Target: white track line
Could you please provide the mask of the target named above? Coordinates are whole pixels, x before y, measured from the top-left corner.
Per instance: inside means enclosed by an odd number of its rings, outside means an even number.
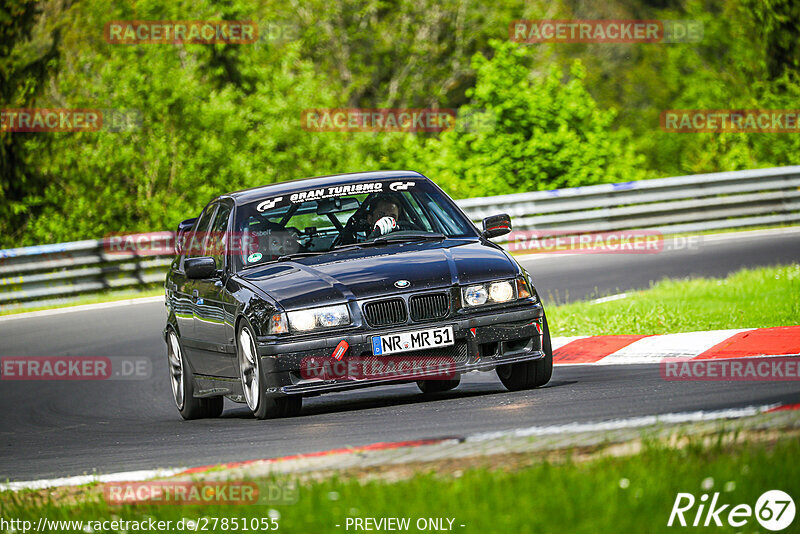
[[[599,304],[612,301],[624,299],[628,297],[628,293],[621,293],[608,296],[595,299],[589,302],[592,304]]]
[[[58,315],[67,313],[97,310],[121,306],[152,303],[159,302],[164,302],[164,295],[150,297],[145,297],[93,304],[80,305],[29,312],[0,316],[0,322],[18,319],[24,319]]]
[[[752,416],[780,406],[780,404],[767,405],[712,411],[699,411],[635,417],[598,422],[564,424],[562,425],[536,426],[506,431],[491,432],[475,434],[466,438],[466,442],[483,441],[506,438],[553,435],[569,433],[610,431],[628,428],[635,428],[664,423],[670,424],[692,422],[698,422],[725,419],[734,419]]]
[[[88,484],[94,482],[106,483],[107,482],[128,482],[141,481],[159,477],[166,477],[175,475],[185,470],[187,468],[175,468],[171,469],[165,469],[145,470],[98,475],[87,475],[40,480],[0,483],[0,491],[18,491],[24,489],[42,489],[54,487],[74,486]]]
[[[716,242],[732,240],[736,239],[761,237],[766,236],[786,234],[787,235],[796,234],[800,233],[800,227],[796,226],[791,227],[743,231],[739,232],[727,232],[712,234],[700,235],[703,241],[712,242]]]

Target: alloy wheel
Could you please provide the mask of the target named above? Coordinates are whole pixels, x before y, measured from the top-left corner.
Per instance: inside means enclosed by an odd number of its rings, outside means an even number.
[[[259,398],[260,376],[259,361],[249,328],[246,326],[241,329],[239,336],[239,363],[240,373],[245,399],[249,408],[255,412],[258,408]]]
[[[174,400],[179,410],[182,410],[184,405],[184,385],[183,358],[179,342],[174,331],[170,330],[168,348],[168,355],[170,370],[170,379]]]

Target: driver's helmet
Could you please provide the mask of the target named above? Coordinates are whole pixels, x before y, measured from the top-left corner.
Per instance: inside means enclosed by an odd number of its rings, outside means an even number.
[[[370,218],[378,208],[380,205],[389,203],[397,206],[398,217],[397,218],[398,222],[405,219],[402,201],[398,195],[394,193],[379,193],[370,198],[365,208],[365,220]]]

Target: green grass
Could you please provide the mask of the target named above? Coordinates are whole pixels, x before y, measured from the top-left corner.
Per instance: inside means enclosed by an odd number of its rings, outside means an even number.
[[[678,491],[693,493],[697,499],[704,493],[720,492],[719,504],[746,504],[753,507],[762,492],[778,488],[797,498],[800,494],[800,440],[794,435],[776,443],[742,442],[726,446],[720,433],[711,445],[700,445],[699,439],[680,449],[650,444],[639,454],[631,457],[603,457],[587,461],[531,462],[525,467],[508,470],[467,469],[446,474],[424,472],[396,482],[334,478],[300,485],[296,504],[285,505],[192,506],[152,505],[110,507],[97,495],[85,502],[77,495],[77,505],[36,500],[26,495],[0,495],[0,515],[4,518],[28,519],[35,523],[40,516],[54,519],[141,519],[150,516],[159,520],[208,517],[279,517],[280,531],[299,533],[345,532],[346,517],[409,517],[414,523],[418,518],[437,517],[455,518],[453,531],[466,533],[613,532],[668,532],[667,521]],[[711,527],[714,532],[749,532],[763,530],[752,516],[745,528]],[[692,521],[696,507],[688,517]]]
[[[67,302],[43,306],[25,307],[6,309],[0,308],[0,316],[45,310],[65,308],[82,305],[102,303],[139,298],[158,296],[164,294],[164,287],[157,287],[152,289],[136,290],[116,291],[98,294],[94,294],[76,298]]]
[[[553,336],[620,334],[661,334],[702,330],[786,326],[800,323],[800,263],[791,265],[739,271],[723,279],[698,278],[683,280],[666,279],[653,284],[649,290],[628,293],[628,298],[600,303],[580,302],[547,307],[548,322]]]

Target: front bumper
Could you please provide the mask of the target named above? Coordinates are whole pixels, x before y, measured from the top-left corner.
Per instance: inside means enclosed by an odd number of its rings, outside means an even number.
[[[389,376],[376,378],[356,378],[350,377],[327,379],[304,377],[301,371],[304,361],[326,359],[333,362],[332,354],[341,341],[345,340],[350,347],[341,362],[346,366],[348,359],[371,358],[383,358],[379,356],[373,357],[371,337],[452,325],[456,344],[446,350],[456,376],[471,371],[489,371],[497,366],[542,358],[542,326],[543,308],[537,303],[503,310],[446,319],[367,332],[362,331],[337,335],[330,333],[308,339],[291,341],[259,340],[257,348],[260,356],[267,393],[275,395],[314,395],[400,382],[428,379],[442,379],[439,371],[419,371],[408,377]],[[424,357],[442,354],[440,349],[400,353],[408,357]]]

